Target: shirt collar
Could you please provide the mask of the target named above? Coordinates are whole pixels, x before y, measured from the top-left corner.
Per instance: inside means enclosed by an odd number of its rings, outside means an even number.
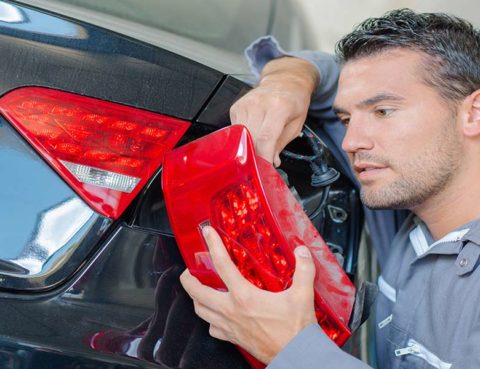
[[[474,243],[480,246],[480,219],[477,219],[462,226],[457,228],[440,239],[434,242],[432,237],[425,224],[417,218],[414,223],[417,224],[409,234],[410,241],[417,256],[417,259],[429,254],[459,254],[464,244],[469,241]]]
[[[477,219],[465,225],[465,227],[467,227],[471,230],[465,235],[464,240],[472,242],[480,246],[480,219]]]

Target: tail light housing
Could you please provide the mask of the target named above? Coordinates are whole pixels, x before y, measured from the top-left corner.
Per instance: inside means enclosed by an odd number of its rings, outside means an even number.
[[[165,152],[172,149],[191,124],[185,121],[122,105],[66,92],[38,87],[27,87],[15,90],[0,98],[0,112],[81,197],[95,210],[106,217],[117,219],[159,167],[162,163]]]
[[[295,267],[294,249],[300,245],[308,246],[312,254],[316,269],[315,286],[315,306],[318,322],[328,336],[339,345],[344,344],[351,334],[348,325],[354,302],[355,289],[348,277],[280,176],[270,163],[255,155],[253,143],[246,128],[238,124],[221,130],[176,149],[166,155],[163,170],[162,184],[171,225],[187,267],[202,283],[224,291],[225,286],[214,270],[201,230],[203,225],[210,224],[219,232],[233,261],[245,278],[258,287],[270,291],[281,291],[290,287]],[[252,358],[247,357],[255,368],[264,366]]]

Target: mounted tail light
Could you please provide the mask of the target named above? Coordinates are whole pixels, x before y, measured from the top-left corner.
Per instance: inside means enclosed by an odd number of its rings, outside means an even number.
[[[165,152],[172,149],[188,128],[191,123],[158,114],[97,99],[51,89],[35,87],[28,87],[15,90],[0,98],[0,111],[5,117],[61,176],[91,207],[104,216],[117,219],[163,162]]]
[[[255,156],[253,143],[246,128],[236,125],[221,130],[183,146],[167,154],[164,162],[162,182],[169,218],[182,255],[190,271],[203,283],[224,291],[225,286],[214,270],[206,245],[201,234],[202,225],[210,224],[219,232],[233,261],[245,278],[258,287],[270,291],[282,291],[290,286],[295,267],[294,249],[300,245],[307,245],[312,253],[316,269],[315,288],[315,305],[318,322],[329,337],[341,346],[350,336],[348,325],[354,302],[355,288],[320,235],[273,166],[262,158]],[[247,357],[255,369],[263,366]]]

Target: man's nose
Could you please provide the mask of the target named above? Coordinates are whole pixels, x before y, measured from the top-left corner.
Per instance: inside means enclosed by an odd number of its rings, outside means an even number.
[[[360,120],[362,119],[351,116],[342,144],[342,148],[345,152],[350,153],[354,153],[361,150],[368,150],[373,149],[374,143],[371,130],[369,129],[368,122]]]

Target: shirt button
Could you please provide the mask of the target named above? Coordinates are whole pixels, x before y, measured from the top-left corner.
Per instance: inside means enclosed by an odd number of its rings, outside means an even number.
[[[466,267],[468,264],[468,259],[464,258],[462,258],[459,263],[459,266],[462,267]]]

